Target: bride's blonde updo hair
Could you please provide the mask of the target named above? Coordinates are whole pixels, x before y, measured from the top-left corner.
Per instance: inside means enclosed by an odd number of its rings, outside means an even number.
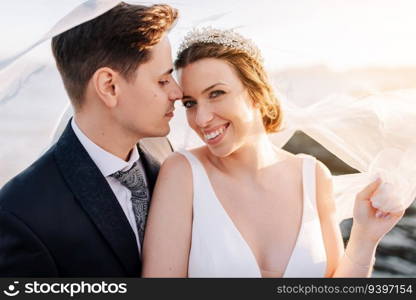
[[[282,113],[280,104],[271,86],[266,72],[263,65],[263,60],[259,50],[255,44],[250,40],[243,37],[239,34],[232,30],[221,30],[209,28],[203,28],[194,30],[188,33],[180,47],[175,64],[176,69],[183,68],[192,63],[205,58],[213,58],[220,59],[228,63],[234,68],[252,100],[255,106],[259,108],[262,116],[264,126],[267,133],[277,132],[280,128],[282,121]]]

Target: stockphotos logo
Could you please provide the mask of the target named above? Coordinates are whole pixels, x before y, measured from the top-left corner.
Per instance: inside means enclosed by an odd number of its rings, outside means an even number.
[[[49,283],[36,281],[24,283],[24,287],[21,288],[21,291],[17,290],[16,285],[20,283],[16,280],[14,284],[10,284],[7,289],[3,291],[5,295],[12,297],[16,296],[21,292],[25,294],[66,294],[72,297],[78,294],[123,294],[127,293],[127,283],[108,283],[104,281],[92,283],[82,281],[80,282],[70,282],[72,283],[56,282]]]
[[[3,293],[8,296],[13,297],[19,294],[20,292],[20,291],[16,289],[16,287],[19,283],[19,281],[14,281],[14,283],[9,285],[7,290],[4,290]]]

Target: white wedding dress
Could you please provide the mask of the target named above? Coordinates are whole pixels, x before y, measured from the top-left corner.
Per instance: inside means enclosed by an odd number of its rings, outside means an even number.
[[[188,277],[262,277],[260,269],[253,253],[216,196],[206,172],[201,162],[189,151],[177,151],[187,158],[192,168],[193,180],[193,211],[192,240],[189,259],[188,272]],[[308,155],[302,155],[303,163],[303,212],[300,230],[292,253],[285,271],[283,277],[323,277],[326,270],[326,255],[319,218],[316,205],[315,188],[315,158]]]

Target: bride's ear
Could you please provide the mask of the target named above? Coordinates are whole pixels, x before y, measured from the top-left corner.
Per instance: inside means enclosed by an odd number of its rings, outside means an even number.
[[[118,73],[112,69],[107,67],[104,67],[99,69],[93,74],[92,79],[92,84],[95,91],[102,103],[109,108],[114,108],[117,104],[117,90],[116,86],[118,78]]]
[[[245,88],[245,92],[244,90],[246,101],[249,101],[247,102],[251,107],[251,108],[255,109],[259,109],[260,107],[260,103],[259,105],[258,101],[255,101],[252,96],[251,96],[249,91],[248,88]]]
[[[250,96],[250,100],[251,102],[252,108],[256,109],[260,111],[261,104],[257,101],[256,101],[252,98]]]

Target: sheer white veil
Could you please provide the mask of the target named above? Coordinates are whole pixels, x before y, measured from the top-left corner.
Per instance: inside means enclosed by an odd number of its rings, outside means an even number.
[[[382,192],[372,199],[374,206],[386,211],[394,212],[409,207],[416,196],[416,164],[412,163],[416,155],[416,140],[412,138],[416,130],[416,90],[399,90],[358,98],[342,95],[332,95],[323,99],[316,99],[307,105],[297,103],[295,99],[286,99],[285,95],[280,95],[285,117],[283,130],[278,133],[270,135],[271,140],[281,148],[299,130],[311,137],[344,162],[360,172],[356,174],[334,176],[334,184],[338,217],[339,221],[351,217],[353,201],[357,192],[379,175],[383,180]],[[113,0],[90,0],[81,4],[66,15],[48,32],[27,48],[12,57],[0,61],[0,117],[2,108],[13,110],[13,103],[19,93],[24,93],[23,87],[31,83],[31,77],[42,77],[47,67],[42,64],[35,64],[26,59],[30,53],[54,36],[66,30],[100,15],[121,2]],[[44,93],[51,84],[59,85],[58,92],[52,93],[47,97],[62,99],[54,107],[43,130],[49,133],[42,141],[42,149],[46,149],[48,145],[58,137],[72,114],[69,104],[55,69],[42,78]],[[176,149],[188,148],[203,144],[187,125],[184,109],[177,105],[176,114],[171,127],[170,139]],[[180,21],[171,33],[171,41],[175,48],[185,32],[198,25],[211,23],[228,15],[226,10],[200,19],[187,22]],[[27,141],[15,146],[14,153],[19,153],[18,148],[27,150],[31,143]],[[179,2],[167,2],[181,10],[184,6]],[[44,102],[45,110],[50,109],[50,102]],[[140,2],[146,5],[157,1]],[[28,118],[27,112],[19,117]],[[29,113],[29,119],[37,116]],[[6,145],[0,148],[0,152],[6,149]],[[140,3],[137,1],[124,1],[130,3]],[[394,197],[394,201],[385,201]],[[40,154],[36,152],[33,156]]]

